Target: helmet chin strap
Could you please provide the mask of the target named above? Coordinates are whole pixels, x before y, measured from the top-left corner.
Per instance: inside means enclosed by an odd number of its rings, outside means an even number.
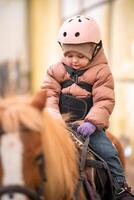
[[[96,45],[94,49],[92,57],[90,61],[94,60],[93,59],[97,54],[102,47],[102,40],[99,40],[101,41],[97,44]]]

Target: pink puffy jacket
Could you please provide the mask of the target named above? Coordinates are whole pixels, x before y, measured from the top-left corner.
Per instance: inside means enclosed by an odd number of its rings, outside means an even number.
[[[86,116],[84,120],[92,122],[93,124],[97,126],[97,128],[108,128],[109,124],[109,118],[113,110],[115,104],[114,87],[113,78],[107,62],[107,60],[104,54],[103,49],[101,49],[90,64],[88,66],[86,71],[83,75],[78,78],[78,81],[82,81],[87,82],[87,83],[92,85],[93,106],[92,107]],[[61,92],[65,94],[70,94],[80,98],[84,98],[88,96],[89,92],[84,89],[80,87],[75,83],[68,87],[63,89],[61,89],[60,83],[66,80],[70,80],[71,79],[69,75],[65,69],[63,64],[64,62],[67,66],[68,65],[64,57],[59,63],[53,65],[48,68],[46,77],[45,78],[41,87],[42,90],[47,88],[48,94],[47,105],[47,109],[55,115],[60,116],[59,108],[58,103],[59,105],[59,95]]]

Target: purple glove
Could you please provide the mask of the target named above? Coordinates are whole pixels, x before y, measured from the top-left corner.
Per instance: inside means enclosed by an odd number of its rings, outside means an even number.
[[[96,128],[97,127],[90,122],[84,122],[84,123],[80,125],[77,129],[77,132],[82,135],[85,136],[89,136],[93,133],[95,132]]]

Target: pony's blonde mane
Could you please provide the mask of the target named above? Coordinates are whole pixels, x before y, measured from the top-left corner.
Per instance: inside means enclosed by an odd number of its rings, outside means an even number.
[[[43,148],[44,148],[46,163],[46,167],[45,169],[47,173],[48,182],[46,184],[46,189],[47,193],[45,194],[45,198],[50,200],[53,199],[57,200],[62,199],[72,199],[74,192],[75,191],[78,179],[78,165],[76,158],[78,158],[76,154],[77,153],[73,142],[68,133],[67,129],[64,124],[60,120],[56,119],[51,116],[45,111],[44,114],[44,122],[45,122],[44,126],[45,130],[43,135],[42,133]]]
[[[11,101],[9,99],[8,101],[4,100],[4,101],[0,100],[0,125],[5,132],[15,132],[19,131],[21,125],[22,125],[28,128],[32,131],[37,131],[41,133],[42,142],[42,146],[45,157],[45,170],[47,178],[47,182],[45,184],[45,199],[48,200],[72,199],[78,179],[78,165],[76,158],[77,158],[76,154],[77,152],[73,143],[68,133],[66,126],[61,121],[56,119],[51,116],[45,111],[40,111],[36,108],[35,108],[24,101],[20,101],[20,99],[16,99]]]

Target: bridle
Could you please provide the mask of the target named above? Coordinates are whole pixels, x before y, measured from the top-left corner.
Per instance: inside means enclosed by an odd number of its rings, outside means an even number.
[[[0,197],[4,195],[7,195],[12,198],[15,193],[24,195],[30,199],[31,200],[42,200],[46,199],[44,197],[44,184],[46,181],[46,175],[44,171],[45,159],[43,153],[41,153],[37,156],[35,161],[38,161],[38,168],[40,176],[40,183],[38,189],[36,190],[31,189],[26,187],[27,186],[18,185],[14,185],[0,186]]]
[[[29,198],[29,199],[34,200],[42,200],[45,198],[41,195],[42,196],[37,195],[39,194],[33,190],[29,189],[24,186],[16,185],[10,185],[8,186],[4,186],[0,187],[0,196],[7,195],[12,198],[12,197],[15,193],[20,194],[22,194]]]

